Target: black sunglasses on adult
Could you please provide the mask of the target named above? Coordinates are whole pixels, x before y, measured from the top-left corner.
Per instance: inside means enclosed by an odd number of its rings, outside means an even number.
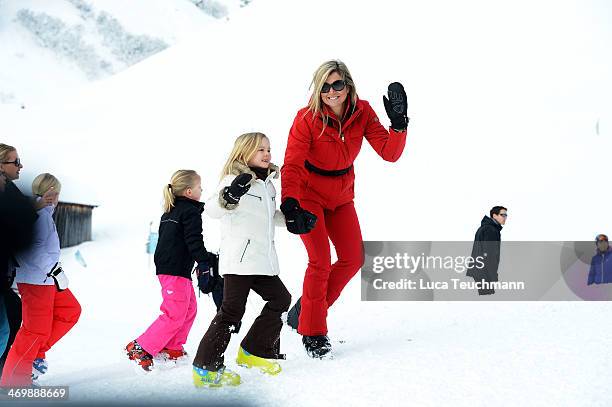
[[[9,161],[5,162],[2,162],[2,164],[13,164],[18,167],[21,165],[21,162],[19,158],[16,159],[16,160],[8,162]]]
[[[343,80],[337,80],[330,84],[328,83],[324,83],[321,89],[321,93],[328,93],[332,87],[335,91],[341,91],[345,88],[346,84],[347,83]]]

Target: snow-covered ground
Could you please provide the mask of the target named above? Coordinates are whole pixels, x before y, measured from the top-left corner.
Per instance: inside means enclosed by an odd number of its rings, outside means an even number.
[[[607,352],[611,331],[608,323],[610,308],[609,303],[555,302],[486,302],[398,302],[390,303],[360,302],[358,278],[350,284],[340,301],[330,312],[330,333],[335,351],[334,360],[312,360],[303,352],[300,336],[286,327],[281,334],[281,348],[288,356],[278,377],[269,377],[236,366],[234,359],[242,336],[264,303],[254,294],[249,299],[243,329],[230,343],[226,356],[227,365],[241,374],[244,382],[237,389],[201,390],[192,387],[190,365],[158,371],[146,376],[138,375],[122,354],[122,346],[142,332],[156,315],[159,304],[158,285],[142,251],[142,243],[129,237],[107,236],[79,248],[89,264],[85,270],[73,260],[74,248],[64,250],[65,262],[75,291],[84,305],[83,316],[76,328],[49,353],[49,374],[40,379],[41,384],[69,384],[71,400],[103,400],[152,402],[235,403],[260,406],[376,406],[380,405],[457,406],[552,406],[606,406],[612,401],[607,391],[611,376],[611,359]],[[292,293],[298,294],[303,270],[289,265],[306,263],[300,250],[281,244],[284,280]],[[214,314],[213,300],[201,295],[197,319],[185,348],[193,355]]]
[[[129,68],[68,93],[52,93],[52,100],[36,100],[22,109],[17,103],[0,105],[1,141],[16,145],[25,164],[24,178],[46,170],[68,180],[64,192],[95,191],[94,241],[62,251],[74,291],[84,306],[81,322],[49,355],[50,369],[42,384],[69,384],[72,400],[228,402],[267,406],[396,405],[454,406],[529,405],[607,406],[612,399],[605,391],[612,377],[608,347],[612,332],[606,318],[612,307],[606,302],[462,302],[360,302],[358,278],[353,281],[330,313],[330,333],[335,349],[334,361],[312,361],[304,355],[298,334],[283,329],[282,349],[287,355],[282,375],[271,378],[238,368],[245,381],[239,388],[200,392],[192,387],[189,365],[138,377],[120,350],[157,316],[160,299],[158,284],[143,248],[149,223],[160,216],[161,189],[176,168],[196,168],[209,194],[236,135],[256,129],[270,135],[274,162],[281,164],[288,130],[297,109],[307,103],[309,78],[319,63],[330,58],[342,58],[352,71],[360,96],[371,102],[384,123],[387,119],[380,99],[389,81],[400,80],[407,88],[411,120],[406,151],[399,163],[384,163],[365,143],[357,164],[356,204],[365,240],[471,240],[484,212],[497,203],[508,207],[510,216],[501,237],[506,240],[590,240],[598,233],[612,233],[612,218],[605,209],[612,196],[608,186],[612,142],[611,7],[602,1],[492,3],[483,1],[380,2],[258,0],[231,13],[231,19],[191,31],[170,47]],[[299,238],[279,229],[277,243],[283,280],[296,299],[300,294],[306,257]],[[186,348],[193,354],[214,313],[212,299],[201,296],[198,316]],[[218,247],[217,223],[205,217],[205,242],[211,251]],[[256,297],[250,298],[244,326],[251,324],[263,303]],[[241,335],[231,341],[226,359],[231,369]],[[89,265],[83,269],[73,258],[78,248]],[[155,35],[144,27],[133,32]]]

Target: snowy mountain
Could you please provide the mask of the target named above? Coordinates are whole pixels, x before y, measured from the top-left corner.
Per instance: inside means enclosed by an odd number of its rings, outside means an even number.
[[[235,136],[250,130],[262,131],[271,137],[274,161],[282,161],[287,132],[296,110],[307,103],[309,78],[320,61],[337,57],[346,61],[356,79],[360,97],[370,101],[383,121],[386,117],[380,101],[389,81],[402,80],[409,94],[411,130],[404,158],[397,164],[385,163],[366,145],[356,163],[358,207],[364,214],[377,214],[365,233],[367,239],[470,240],[483,213],[497,203],[510,208],[511,220],[504,236],[509,240],[589,240],[602,230],[612,230],[612,219],[592,210],[594,202],[589,192],[598,190],[599,180],[590,163],[607,163],[612,135],[605,121],[612,109],[612,86],[607,67],[612,66],[605,38],[612,38],[610,26],[605,24],[607,7],[586,8],[571,2],[554,8],[557,18],[550,18],[549,7],[520,3],[511,10],[471,2],[460,7],[442,3],[444,12],[420,2],[407,2],[402,7],[389,0],[373,10],[338,1],[333,7],[356,26],[367,26],[368,30],[356,30],[342,46],[326,40],[326,30],[311,30],[311,22],[320,19],[317,8],[290,2],[266,1],[237,10],[229,22],[213,24],[117,75],[96,81],[69,94],[56,94],[52,103],[31,104],[24,110],[15,105],[0,105],[4,138],[19,146],[26,163],[47,163],[51,170],[68,175],[74,169],[95,184],[99,194],[107,197],[106,208],[122,202],[116,198],[130,193],[131,185],[116,179],[139,175],[142,194],[139,213],[154,219],[159,207],[159,188],[177,167],[191,167],[201,172],[209,192],[217,183],[217,174]],[[396,211],[382,211],[377,200],[360,198],[365,191],[381,195],[397,187],[395,174],[401,175],[407,207],[398,220]],[[400,48],[388,39],[388,14],[400,9],[407,19]],[[442,227],[429,224],[446,212]],[[551,220],[542,221],[543,207]],[[70,159],[46,159],[49,154]],[[38,146],[43,135],[45,150]],[[595,132],[599,117],[600,133]]]
[[[410,122],[406,151],[398,163],[384,163],[365,142],[356,164],[356,204],[365,240],[471,240],[483,214],[495,204],[507,205],[510,216],[501,236],[505,240],[590,240],[598,233],[612,233],[612,220],[604,206],[612,197],[607,186],[612,139],[611,8],[603,1],[493,3],[481,1],[303,1],[259,0],[241,8],[238,3],[227,3],[229,18],[215,20],[188,1],[146,1],[91,1],[95,18],[84,17],[74,1],[43,9],[35,1],[0,2],[0,11],[11,7],[11,38],[28,38],[27,64],[0,38],[0,55],[13,55],[0,72],[4,82],[19,85],[4,92],[16,95],[0,107],[2,141],[17,146],[25,166],[21,174],[49,171],[95,189],[94,241],[62,251],[62,261],[84,309],[80,323],[49,355],[50,369],[42,384],[70,384],[71,398],[80,401],[115,400],[138,402],[223,403],[270,406],[403,405],[436,406],[609,405],[610,359],[605,350],[612,330],[606,322],[611,305],[606,302],[505,303],[499,302],[419,302],[361,303],[358,278],[353,281],[330,313],[330,333],[336,353],[334,361],[311,361],[303,352],[299,336],[284,328],[280,342],[288,356],[280,376],[271,379],[242,369],[244,385],[211,393],[192,388],[189,365],[139,378],[120,350],[152,321],[160,304],[159,288],[143,246],[150,222],[160,217],[161,190],[175,169],[192,168],[202,174],[206,195],[214,191],[221,167],[237,135],[254,129],[270,135],[273,161],[281,165],[288,131],[295,114],[308,101],[308,86],[314,69],[327,58],[341,58],[351,69],[360,97],[370,101],[383,123],[388,123],[381,101],[388,82],[401,81],[408,90]],[[112,68],[91,81],[78,63],[63,53],[39,46],[17,17],[23,3],[34,17],[43,12],[60,19],[67,27],[82,26],[81,44],[90,44],[96,61],[107,60]],[[112,37],[137,38],[147,45],[166,43],[166,48],[131,66],[104,39],[97,22],[105,11],[125,29]],[[283,280],[295,299],[300,295],[306,259],[300,239],[279,229],[276,241]],[[192,355],[215,312],[211,299],[201,296],[199,313],[186,348]],[[205,242],[210,251],[218,247],[218,223],[204,216]],[[254,294],[249,300],[244,325],[249,326],[263,304]],[[231,369],[240,338],[232,338],[226,357]],[[83,269],[73,257],[78,249],[89,266]],[[146,2],[148,12],[141,18],[139,12]]]
[[[82,86],[88,82],[110,76],[193,35],[212,23],[228,21],[231,13],[249,2],[234,0],[133,0],[128,2],[117,0],[7,0],[0,3],[0,59],[2,66],[0,73],[0,103],[28,104],[34,101],[58,96],[71,89]]]

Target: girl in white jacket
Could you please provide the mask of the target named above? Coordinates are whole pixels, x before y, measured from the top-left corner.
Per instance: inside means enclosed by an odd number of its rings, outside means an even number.
[[[257,367],[265,373],[275,375],[281,371],[280,364],[273,360],[285,358],[279,352],[280,348],[279,339],[282,326],[281,314],[288,310],[292,298],[278,276],[279,266],[274,243],[274,226],[285,226],[283,214],[276,207],[276,190],[271,180],[278,177],[278,167],[271,163],[269,139],[263,133],[247,133],[238,137],[222,172],[222,179],[217,192],[206,202],[208,216],[221,219],[221,238],[219,271],[224,277],[224,296],[221,308],[201,341],[194,361],[193,376],[195,386],[240,385],[240,376],[224,368],[224,353],[230,340],[230,334],[237,331],[244,313],[247,298],[251,289],[267,301],[263,309],[244,338],[238,350],[237,364],[247,367]]]

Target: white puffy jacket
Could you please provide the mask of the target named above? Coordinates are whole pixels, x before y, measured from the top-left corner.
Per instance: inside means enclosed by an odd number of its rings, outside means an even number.
[[[221,219],[221,240],[219,252],[219,271],[221,275],[229,274],[244,275],[263,275],[274,276],[279,274],[279,264],[274,242],[275,226],[285,226],[285,220],[283,215],[276,207],[276,190],[272,182],[272,178],[278,178],[278,167],[270,164],[270,173],[265,181],[260,180],[247,166],[236,162],[232,170],[232,175],[225,176],[220,183],[216,193],[206,201],[205,211],[211,218]],[[223,189],[228,186],[240,173],[248,173],[252,175],[251,186],[248,192],[242,196],[237,205],[228,204],[223,198]]]

